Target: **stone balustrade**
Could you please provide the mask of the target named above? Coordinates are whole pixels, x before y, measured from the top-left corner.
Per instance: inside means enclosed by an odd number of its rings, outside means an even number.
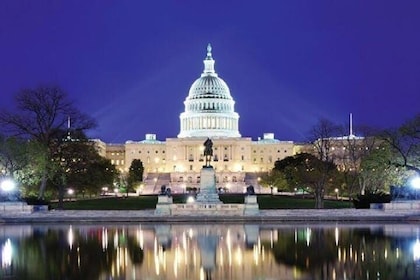
[[[171,215],[204,215],[208,216],[213,215],[228,215],[230,216],[243,215],[244,211],[244,204],[236,204],[204,203],[196,204],[194,203],[189,204],[171,204]]]

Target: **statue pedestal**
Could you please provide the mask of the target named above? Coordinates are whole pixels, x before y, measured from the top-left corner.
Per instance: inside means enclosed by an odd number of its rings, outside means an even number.
[[[173,203],[173,198],[166,195],[159,195],[158,197],[158,201],[156,205],[155,211],[155,215],[171,215],[171,206]]]
[[[258,215],[259,213],[259,206],[257,200],[257,196],[255,195],[247,195],[245,198],[245,202],[244,215]]]
[[[216,187],[216,181],[215,172],[213,168],[214,167],[203,167],[201,171],[200,178],[200,191],[197,195],[196,203],[197,202],[198,203],[215,204],[222,203],[219,198]]]

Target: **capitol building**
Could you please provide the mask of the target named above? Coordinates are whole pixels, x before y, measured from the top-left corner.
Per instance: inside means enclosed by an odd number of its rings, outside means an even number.
[[[215,61],[212,54],[212,48],[209,43],[207,47],[207,53],[204,59],[204,68],[199,78],[193,82],[184,101],[184,111],[179,115],[180,131],[176,138],[168,138],[162,141],[154,134],[146,134],[144,140],[138,141],[128,141],[123,144],[109,144],[98,141],[101,153],[113,163],[122,174],[127,173],[133,159],[140,159],[144,167],[144,179],[141,192],[157,192],[162,184],[169,187],[175,192],[182,192],[189,188],[198,187],[200,183],[200,171],[204,164],[204,148],[203,144],[208,137],[213,141],[213,158],[211,164],[215,168],[217,187],[227,191],[238,192],[244,191],[246,186],[253,185],[260,191],[259,180],[263,173],[270,171],[274,167],[274,162],[295,154],[293,141],[280,141],[275,138],[273,133],[263,133],[263,136],[255,141],[249,137],[242,137],[239,128],[239,115],[235,110],[235,101],[226,82],[218,75],[215,69]]]

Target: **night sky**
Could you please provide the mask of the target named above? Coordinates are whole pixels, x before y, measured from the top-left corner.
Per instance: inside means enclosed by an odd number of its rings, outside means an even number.
[[[382,128],[397,126],[420,111],[420,1],[355,0],[349,1],[280,0],[266,1],[199,1],[195,0],[185,1],[59,1],[5,0],[0,2],[0,108],[12,107],[14,94],[23,88],[52,84],[61,86],[80,109],[97,120],[99,127],[88,135],[112,143],[122,143],[128,140],[143,140],[145,133],[156,133],[158,138],[176,137],[179,132],[179,115],[184,109],[184,100],[193,81],[201,75],[208,42],[212,44],[216,71],[227,83],[236,102],[235,109],[240,114],[239,131],[244,136],[256,138],[266,132],[274,132],[277,139],[298,141],[305,140],[311,127],[322,117],[344,125],[352,112],[355,125],[368,125]]]

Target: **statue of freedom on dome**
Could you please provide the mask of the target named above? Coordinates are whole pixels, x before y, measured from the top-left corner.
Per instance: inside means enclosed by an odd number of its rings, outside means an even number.
[[[212,149],[213,144],[212,140],[210,138],[206,138],[208,139],[204,142],[204,147],[205,165],[204,167],[211,167],[210,162],[213,155],[213,147]]]

